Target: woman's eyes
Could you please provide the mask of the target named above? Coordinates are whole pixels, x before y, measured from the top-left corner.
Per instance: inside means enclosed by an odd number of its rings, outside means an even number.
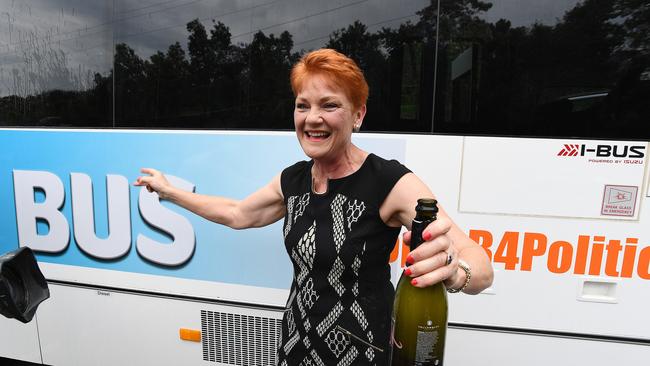
[[[335,103],[327,103],[323,105],[323,108],[327,110],[333,110],[339,107],[339,105]]]
[[[321,108],[328,111],[331,111],[335,110],[340,107],[340,105],[336,103],[326,103],[321,106]],[[306,110],[311,109],[309,105],[305,103],[297,103],[295,106],[296,109],[301,110]]]

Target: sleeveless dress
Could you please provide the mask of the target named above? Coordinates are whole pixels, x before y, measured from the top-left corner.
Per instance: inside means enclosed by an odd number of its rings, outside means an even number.
[[[329,179],[326,193],[318,194],[313,192],[311,170],[314,161],[303,161],[286,168],[281,175],[281,185],[286,206],[284,229],[285,245],[294,267],[294,276],[282,323],[282,330],[278,350],[278,362],[280,366],[386,365],[388,361],[392,306],[394,290],[390,280],[389,256],[395,244],[401,228],[386,226],[379,214],[379,208],[398,180],[410,171],[397,161],[383,159],[370,153],[360,168],[351,175],[338,179]]]

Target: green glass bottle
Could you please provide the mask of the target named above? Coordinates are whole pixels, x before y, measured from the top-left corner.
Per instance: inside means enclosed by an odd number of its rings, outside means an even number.
[[[446,288],[442,282],[425,288],[417,288],[411,284],[411,278],[403,273],[399,281],[396,291],[393,310],[393,326],[391,360],[391,366],[442,366],[447,325],[448,311]],[[423,242],[422,233],[429,223],[436,220],[437,209],[437,200],[424,198],[419,200],[416,209],[416,216],[412,223],[410,247],[411,251]]]

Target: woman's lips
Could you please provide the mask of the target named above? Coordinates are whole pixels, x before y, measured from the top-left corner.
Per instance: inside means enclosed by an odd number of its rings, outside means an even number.
[[[309,140],[314,140],[318,141],[323,140],[329,137],[331,133],[320,131],[307,131],[305,132]]]

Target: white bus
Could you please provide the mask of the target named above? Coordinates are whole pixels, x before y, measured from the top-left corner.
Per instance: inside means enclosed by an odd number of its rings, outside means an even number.
[[[238,2],[166,1],[82,1],[16,2],[0,5],[4,27],[0,38],[0,254],[25,246],[33,248],[52,293],[28,324],[0,317],[0,362],[54,365],[273,365],[281,321],[293,270],[284,248],[280,224],[240,232],[210,223],[131,185],[142,166],[161,168],[178,186],[201,193],[243,198],[290,164],[305,159],[292,131],[292,98],[287,79],[289,67],[304,50],[333,46],[355,58],[366,73],[371,93],[363,132],[354,136],[356,144],[383,157],[398,159],[427,182],[451,216],[490,254],[495,271],[494,285],[478,295],[451,294],[446,365],[601,365],[641,363],[650,358],[650,317],[646,309],[650,276],[650,198],[648,162],[650,79],[650,44],[638,21],[648,16],[645,2],[551,1],[403,1],[377,0],[328,2],[287,0]],[[397,281],[407,249],[398,240],[391,256],[392,279]]]

